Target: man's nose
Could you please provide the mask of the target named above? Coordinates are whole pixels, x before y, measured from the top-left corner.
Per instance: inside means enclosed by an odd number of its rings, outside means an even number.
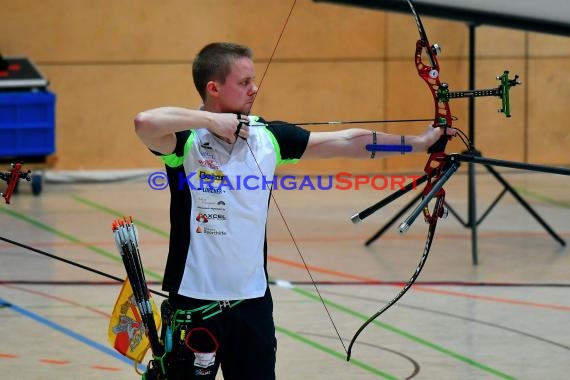
[[[258,87],[256,83],[253,83],[251,90],[251,93],[252,95],[257,93],[258,91]]]

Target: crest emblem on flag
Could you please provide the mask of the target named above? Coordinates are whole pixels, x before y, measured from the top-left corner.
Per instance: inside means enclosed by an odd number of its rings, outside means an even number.
[[[124,283],[116,302],[109,325],[108,334],[109,343],[121,354],[140,363],[150,346],[150,343],[146,335],[144,324],[137,308],[136,302],[130,282],[127,277]],[[156,325],[160,326],[160,319],[154,303],[151,298],[151,302]]]

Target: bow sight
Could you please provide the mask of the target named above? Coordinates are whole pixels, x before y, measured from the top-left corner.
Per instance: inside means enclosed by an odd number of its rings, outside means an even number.
[[[518,79],[519,75],[515,75],[513,79],[509,79],[509,71],[505,70],[504,73],[497,77],[496,79],[500,81],[500,85],[496,88],[476,90],[456,91],[450,92],[447,83],[442,83],[436,92],[438,101],[447,103],[450,99],[495,96],[500,97],[502,101],[502,105],[498,112],[504,113],[507,117],[511,117],[510,110],[509,92],[511,87],[522,84]]]

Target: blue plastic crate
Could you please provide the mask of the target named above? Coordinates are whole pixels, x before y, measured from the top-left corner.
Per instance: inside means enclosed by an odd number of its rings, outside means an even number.
[[[55,152],[55,109],[56,95],[48,91],[0,92],[0,157],[37,156],[46,156]]]

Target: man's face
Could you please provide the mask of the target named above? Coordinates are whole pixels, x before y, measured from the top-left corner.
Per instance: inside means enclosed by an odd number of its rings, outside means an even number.
[[[245,114],[249,114],[258,88],[254,81],[255,78],[254,65],[251,59],[245,57],[237,59],[233,62],[231,70],[224,83],[217,83],[217,100],[220,112],[229,112]]]

